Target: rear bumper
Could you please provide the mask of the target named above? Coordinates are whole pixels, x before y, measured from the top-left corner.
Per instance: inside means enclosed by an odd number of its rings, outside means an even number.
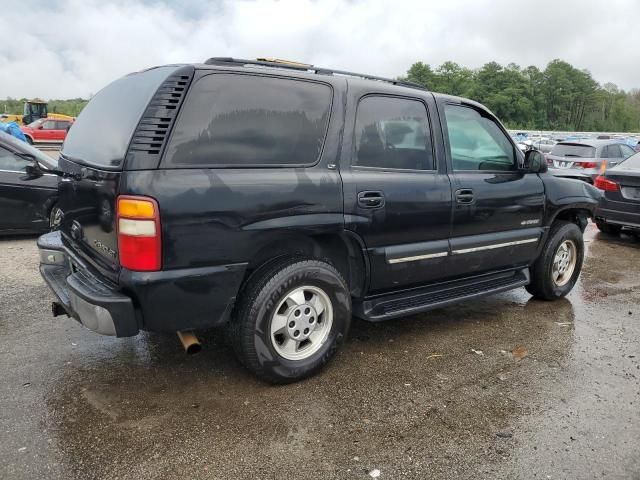
[[[603,200],[596,209],[594,217],[598,221],[616,225],[629,227],[635,229],[640,229],[640,211],[633,205],[627,203],[608,200]]]
[[[90,273],[89,269],[73,260],[64,248],[58,231],[41,236],[38,240],[38,245],[40,256],[40,270],[41,274],[57,298],[58,302],[69,316],[75,319],[89,329],[101,334],[122,337],[137,335],[139,328],[132,299],[119,292]]]
[[[590,184],[594,184],[595,178],[599,175],[599,171],[595,169],[561,169],[549,166],[548,172],[554,176],[559,177],[575,179],[584,181]]]
[[[245,263],[208,267],[204,267],[154,272],[135,272],[124,269],[120,272],[118,286],[104,280],[88,265],[64,245],[58,231],[41,236],[38,240],[41,274],[68,315],[74,318],[88,328],[98,333],[123,337],[136,335],[141,330],[163,332],[214,327],[225,323],[230,316],[246,267]]]

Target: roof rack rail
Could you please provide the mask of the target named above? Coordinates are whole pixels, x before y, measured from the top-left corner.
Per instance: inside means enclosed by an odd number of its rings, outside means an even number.
[[[317,74],[347,76],[390,83],[396,85],[419,89],[426,90],[423,86],[416,83],[363,74],[353,72],[317,67],[309,64],[279,59],[259,58],[254,60],[240,59],[229,57],[212,57],[203,62],[207,65],[234,66],[256,65],[257,66],[289,69]]]

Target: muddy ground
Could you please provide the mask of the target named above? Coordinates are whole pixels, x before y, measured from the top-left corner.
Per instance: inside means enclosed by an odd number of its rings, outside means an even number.
[[[175,337],[145,334],[127,340],[98,336],[65,317],[50,317],[51,294],[38,274],[35,238],[0,239],[0,479],[134,479],[159,478],[255,479],[368,478],[380,471],[379,478],[640,479],[640,242],[629,237],[614,238],[599,234],[591,224],[586,232],[588,251],[582,279],[567,299],[552,304],[534,300],[522,289],[425,314],[373,325],[355,319],[349,341],[326,370],[316,377],[291,386],[273,387],[256,380],[240,367],[216,331],[203,334],[204,350],[197,356],[185,357]]]

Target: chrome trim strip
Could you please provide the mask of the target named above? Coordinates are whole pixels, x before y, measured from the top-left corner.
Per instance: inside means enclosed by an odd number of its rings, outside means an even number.
[[[467,249],[454,250],[452,253],[455,254],[462,254],[469,253],[500,248],[511,246],[520,245],[529,243],[538,242],[539,238],[531,238],[529,239],[521,240],[489,245],[480,247],[467,248]]]
[[[427,259],[438,258],[447,256],[449,252],[440,252],[436,253],[406,257],[387,259],[387,263],[394,264],[406,262],[417,261]]]
[[[3,173],[18,173],[25,174],[27,173],[23,170],[19,171],[13,170],[8,170],[0,169],[0,172]],[[43,173],[43,176],[56,176],[55,174],[45,173]]]

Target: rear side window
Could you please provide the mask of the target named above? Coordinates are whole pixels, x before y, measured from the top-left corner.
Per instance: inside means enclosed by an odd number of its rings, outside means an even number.
[[[623,158],[622,152],[620,146],[618,145],[609,145],[607,148],[608,153],[605,157],[603,154],[603,158],[611,158],[616,159]]]
[[[355,135],[356,150],[355,154],[354,165],[390,169],[405,169],[432,170],[434,166],[426,107],[421,101],[399,98],[370,96],[363,99],[358,106]]]
[[[124,158],[135,129],[150,100],[164,80],[181,66],[165,66],[128,75],[113,82],[96,94],[83,109],[66,137],[61,153],[66,157],[84,164],[112,170],[121,169]]]
[[[596,150],[595,147],[590,146],[586,145],[574,144],[558,144],[553,147],[550,153],[553,155],[567,157],[594,158]]]
[[[623,157],[626,158],[627,158],[635,153],[635,152],[632,148],[627,145],[623,144],[620,144],[619,146],[622,152]]]
[[[516,160],[514,146],[495,121],[472,108],[455,105],[445,105],[445,112],[452,161],[454,170],[463,171],[484,171],[489,170],[508,171],[516,169]]]
[[[231,167],[297,165],[310,165],[316,163],[322,150],[330,114],[332,94],[331,88],[327,85],[313,82],[257,76],[225,74],[213,74],[203,77],[193,85],[184,104],[169,144],[164,162],[165,167]]]

